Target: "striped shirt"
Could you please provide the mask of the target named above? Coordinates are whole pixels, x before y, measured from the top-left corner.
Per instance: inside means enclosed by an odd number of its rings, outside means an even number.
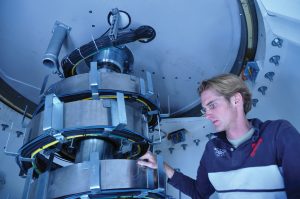
[[[179,172],[175,172],[173,176],[168,182],[176,188],[177,188],[190,197],[195,199],[208,198],[212,193],[217,192],[220,199],[283,199],[287,198],[292,199],[300,199],[300,135],[296,129],[288,122],[284,120],[269,121],[263,122],[257,119],[250,120],[255,131],[250,139],[241,144],[236,148],[227,140],[225,132],[215,133],[216,137],[210,140],[207,144],[198,169],[196,181],[193,179]]]

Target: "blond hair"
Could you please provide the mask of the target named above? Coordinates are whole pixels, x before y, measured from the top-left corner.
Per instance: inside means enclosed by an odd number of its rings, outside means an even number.
[[[235,75],[231,74],[222,74],[203,81],[198,90],[200,95],[203,91],[204,91],[208,89],[213,89],[217,92],[222,96],[223,96],[229,101],[232,96],[237,93],[241,93],[243,100],[243,105],[245,114],[249,112],[250,111],[252,107],[252,103],[251,94],[247,86],[242,79]]]

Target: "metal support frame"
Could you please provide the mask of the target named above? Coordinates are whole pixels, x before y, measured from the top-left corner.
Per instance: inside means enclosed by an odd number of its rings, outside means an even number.
[[[157,122],[158,120],[158,126],[157,124],[158,128],[159,140],[160,141],[152,142],[152,144],[158,144],[162,142],[161,128],[160,127],[159,115],[157,115],[157,120],[158,118]]]
[[[44,132],[48,132],[52,135],[57,138],[59,138],[57,132],[59,132],[63,127],[63,104],[55,94],[50,94],[46,96],[45,103],[44,117],[43,124],[43,130]]]
[[[90,189],[92,193],[97,193],[101,192],[101,178],[100,176],[101,172],[101,168],[99,158],[99,152],[92,152],[90,155],[90,160],[91,164],[90,171]]]
[[[152,97],[150,96],[154,95],[153,83],[152,80],[151,73],[148,71],[146,71],[147,88],[146,98],[147,97]]]
[[[170,117],[171,113],[170,103],[170,99],[169,94],[167,98],[168,100],[168,113],[161,113],[160,116],[162,118],[166,118]],[[160,106],[159,95],[157,98],[158,100],[158,104],[159,106],[158,106],[160,110]]]
[[[117,92],[117,105],[118,115],[119,123],[116,128],[118,130],[120,130],[124,128],[127,124],[126,107],[125,103],[124,94],[119,92]]]
[[[90,65],[89,79],[90,87],[92,94],[92,99],[95,100],[99,100],[98,86],[100,81],[99,76],[97,70],[97,62],[91,62]]]
[[[165,193],[166,181],[166,175],[164,171],[164,166],[163,157],[161,155],[157,155],[157,166],[158,166],[157,170],[158,186],[158,191],[160,192],[164,191]]]
[[[31,185],[33,173],[33,168],[30,168],[27,173],[27,175],[24,188],[23,192],[22,199],[30,199],[30,195]]]
[[[10,138],[11,134],[11,132],[9,132],[8,137],[6,141],[5,147],[4,148],[4,152],[6,155],[15,157],[19,155],[19,153],[8,151],[7,151]]]
[[[154,187],[154,170],[149,168],[148,167],[146,171],[147,173],[147,187]]]
[[[47,196],[48,183],[49,181],[50,171],[47,171],[43,173],[44,174],[39,175],[39,177],[37,181],[38,181],[37,184],[37,190],[35,194],[35,199],[45,199],[49,198]]]
[[[140,92],[142,95],[146,95],[146,93],[145,82],[143,78],[140,78]]]

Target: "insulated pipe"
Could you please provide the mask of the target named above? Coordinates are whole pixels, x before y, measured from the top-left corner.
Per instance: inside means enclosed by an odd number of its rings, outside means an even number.
[[[70,27],[60,22],[56,21],[53,30],[53,34],[46,51],[43,60],[43,64],[48,67],[51,68],[53,68],[58,65],[58,55],[62,46],[64,40],[67,34],[71,29]]]

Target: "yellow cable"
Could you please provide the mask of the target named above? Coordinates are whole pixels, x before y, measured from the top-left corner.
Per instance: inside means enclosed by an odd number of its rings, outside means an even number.
[[[56,140],[56,141],[51,142],[45,145],[41,148],[39,148],[36,150],[31,154],[31,158],[32,158],[39,152],[52,146],[58,143],[59,141]]]
[[[71,71],[72,77],[74,74],[75,69],[79,63],[88,58],[98,53],[98,51],[95,52],[80,60],[73,66]]]

